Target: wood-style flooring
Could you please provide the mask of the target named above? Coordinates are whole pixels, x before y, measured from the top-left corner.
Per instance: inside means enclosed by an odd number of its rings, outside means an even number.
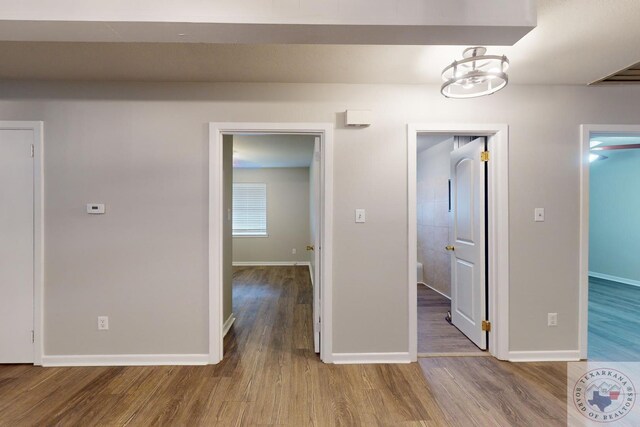
[[[420,363],[393,365],[324,365],[312,350],[311,287],[306,267],[243,267],[235,270],[234,311],[238,319],[225,339],[225,360],[216,366],[115,367],[46,368],[23,365],[0,365],[0,426],[125,426],[252,426],[256,425],[315,426],[540,426],[563,425],[565,400],[564,363],[512,364],[485,357],[423,359]]]
[[[418,306],[418,352],[419,356],[444,353],[445,354],[472,353],[480,355],[486,355],[487,353],[481,350],[461,332],[454,326],[445,320],[446,315],[451,307],[451,301],[432,289],[422,284],[417,284]]]
[[[567,370],[567,363],[555,362],[533,363],[516,363],[502,362],[490,357],[444,357],[418,359],[438,405],[443,411],[445,424],[455,426],[542,426],[547,427],[567,425],[567,386],[566,382]]]
[[[588,359],[596,361],[640,361],[640,288],[596,278],[589,278]]]

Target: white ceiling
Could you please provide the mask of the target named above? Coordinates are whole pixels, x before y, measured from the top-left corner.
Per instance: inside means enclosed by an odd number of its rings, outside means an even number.
[[[233,140],[234,162],[234,168],[280,168],[309,167],[311,163],[313,155],[315,137],[308,135],[234,135]]]
[[[265,82],[354,83],[439,83],[441,68],[460,56],[463,46],[371,46],[349,45],[246,45],[182,43],[80,43],[2,42],[0,46],[0,79],[114,80],[157,81]],[[511,61],[510,80],[511,84],[587,84],[640,61],[640,0],[538,0],[538,26],[512,47],[490,47],[489,53],[506,54]]]

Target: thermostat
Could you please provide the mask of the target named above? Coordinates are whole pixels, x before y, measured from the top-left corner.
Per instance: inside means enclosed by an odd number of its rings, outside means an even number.
[[[102,204],[91,203],[86,205],[87,213],[90,214],[104,214],[105,212],[105,206],[106,205]]]

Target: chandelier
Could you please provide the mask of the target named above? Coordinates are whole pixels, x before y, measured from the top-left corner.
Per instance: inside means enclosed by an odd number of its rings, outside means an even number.
[[[444,82],[441,88],[441,93],[447,98],[470,98],[493,94],[506,86],[508,82],[508,76],[506,72],[509,66],[509,62],[506,56],[492,55],[487,55],[485,47],[471,47],[464,50],[463,59],[454,61],[442,71],[442,77]]]

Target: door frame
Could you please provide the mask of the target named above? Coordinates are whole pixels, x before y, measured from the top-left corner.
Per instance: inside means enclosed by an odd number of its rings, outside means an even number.
[[[407,139],[407,167],[408,191],[407,195],[408,247],[408,292],[409,314],[409,353],[411,361],[417,361],[417,342],[418,338],[417,317],[417,209],[416,202],[417,172],[417,137],[419,133],[467,135],[487,137],[488,151],[492,154],[488,163],[488,226],[487,235],[489,239],[488,259],[489,263],[488,287],[489,299],[488,319],[491,323],[491,331],[488,342],[490,354],[501,360],[509,360],[509,200],[509,141],[508,124],[443,124],[427,123],[425,124],[408,124]]]
[[[33,339],[34,365],[42,366],[42,359],[44,352],[43,302],[44,288],[44,217],[43,213],[44,201],[43,134],[44,123],[40,121],[0,121],[0,130],[31,130],[34,136],[33,189],[33,224],[34,238],[33,247],[34,251],[33,266],[34,290],[33,313]]]
[[[580,129],[580,198],[579,265],[579,335],[578,340],[580,359],[588,359],[588,328],[589,262],[589,202],[590,164],[589,160],[590,148],[590,138],[592,133],[610,133],[614,134],[627,133],[635,133],[640,134],[640,125],[627,125],[613,124],[609,125],[595,124],[581,124]]]
[[[224,134],[242,133],[247,134],[308,134],[320,136],[321,147],[320,184],[321,193],[319,211],[321,215],[320,256],[322,281],[320,306],[321,318],[321,348],[320,359],[326,363],[332,363],[332,248],[333,226],[333,139],[334,125],[330,123],[266,123],[232,122],[216,123],[212,121],[209,125],[209,322],[209,364],[219,363],[223,357],[223,279],[222,274],[223,238],[223,181],[222,138]]]

